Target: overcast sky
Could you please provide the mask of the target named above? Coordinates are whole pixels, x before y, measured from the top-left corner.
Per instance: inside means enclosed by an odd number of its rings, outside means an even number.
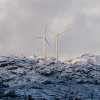
[[[34,54],[37,56],[43,56],[43,39],[34,40],[34,41],[31,39],[42,36],[45,30],[43,26],[49,25],[47,27],[56,34],[58,34],[70,28],[72,28],[71,29],[58,37],[58,42],[59,60],[65,60],[78,57],[79,56],[86,53],[96,54],[100,55],[100,0],[0,0],[0,55],[4,54],[8,54],[21,55],[28,56],[32,55],[33,49],[33,42],[34,44]],[[51,33],[48,30],[46,33],[47,39],[51,46],[51,49],[47,44],[46,47],[46,56],[51,56],[55,57],[56,52],[55,51],[55,36]]]

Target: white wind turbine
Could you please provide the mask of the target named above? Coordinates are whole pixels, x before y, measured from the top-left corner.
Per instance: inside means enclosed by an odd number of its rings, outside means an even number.
[[[55,38],[56,46],[56,60],[58,63],[58,36],[64,33],[69,30],[71,29],[69,29],[57,35],[45,27],[43,28],[45,28],[57,37]]]
[[[46,38],[46,31],[47,27],[46,25],[45,31],[42,37],[34,38],[35,39],[43,38],[43,42],[44,46],[43,51],[44,49],[44,61],[46,59],[45,54],[45,46],[46,48],[45,44],[45,40],[50,47],[51,47],[49,43]]]

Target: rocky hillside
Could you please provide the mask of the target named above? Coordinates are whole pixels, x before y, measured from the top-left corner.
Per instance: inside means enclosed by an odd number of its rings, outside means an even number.
[[[85,54],[80,57],[62,62],[61,61],[57,62],[56,63],[55,58],[52,57],[46,58],[46,62],[42,57],[33,57],[15,56],[11,55],[7,56],[0,56],[0,97],[1,99],[0,100],[32,100],[100,100],[100,55],[97,55]]]

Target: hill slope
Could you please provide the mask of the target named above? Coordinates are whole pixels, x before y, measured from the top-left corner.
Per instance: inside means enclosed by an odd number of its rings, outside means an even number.
[[[0,56],[0,83],[1,83],[0,87],[1,89],[0,94],[1,94],[0,98],[4,99],[9,98],[13,100],[15,100],[15,98],[18,100],[26,100],[30,99],[43,100],[47,99],[48,100],[73,100],[79,100],[92,99],[99,100],[100,98],[100,91],[99,93],[100,87],[100,56],[98,55],[85,54],[80,57],[62,62],[59,61],[58,64],[55,60],[55,58],[51,57],[50,58],[46,58],[46,61],[42,60],[44,59],[40,57],[36,57],[33,59],[32,57],[16,56],[11,55],[7,56]]]

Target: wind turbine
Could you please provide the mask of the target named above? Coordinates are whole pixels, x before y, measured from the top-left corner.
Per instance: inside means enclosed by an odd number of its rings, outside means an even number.
[[[50,47],[51,47],[49,43],[46,38],[46,31],[47,27],[46,25],[45,31],[42,37],[34,38],[35,39],[43,38],[43,42],[44,46],[43,51],[44,49],[44,61],[46,59],[45,54],[45,50],[46,46],[45,45],[45,40]]]
[[[43,28],[45,28],[57,37],[55,38],[56,46],[56,60],[58,63],[58,36],[64,33],[69,30],[71,29],[69,29],[57,35],[45,27]]]

